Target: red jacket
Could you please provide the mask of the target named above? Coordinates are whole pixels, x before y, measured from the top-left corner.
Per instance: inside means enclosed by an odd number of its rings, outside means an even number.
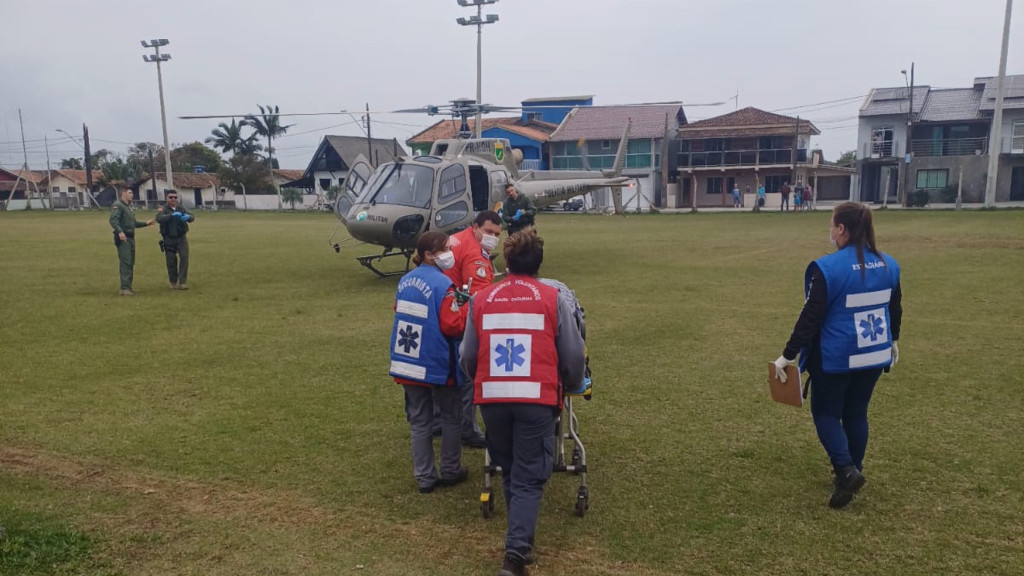
[[[455,260],[455,266],[444,272],[460,290],[465,284],[470,284],[469,291],[472,296],[492,284],[494,276],[494,269],[490,259],[474,236],[473,229],[470,227],[451,236],[449,241]]]
[[[559,406],[561,399],[556,342],[558,327],[558,290],[527,276],[513,275],[500,282],[479,292],[473,299],[473,321],[478,337],[478,359],[474,381],[474,402],[478,404],[503,403],[522,403]]]

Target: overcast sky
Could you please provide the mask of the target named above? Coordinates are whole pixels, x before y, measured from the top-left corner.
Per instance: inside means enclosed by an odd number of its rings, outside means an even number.
[[[317,112],[362,109],[368,101],[375,110],[416,107],[475,95],[475,29],[459,27],[454,19],[476,13],[449,0],[0,0],[0,166],[11,168],[23,163],[17,109],[22,109],[31,168],[45,170],[44,134],[50,139],[51,161],[80,154],[80,147],[55,131],[58,127],[79,135],[83,121],[89,125],[93,149],[106,148],[120,152],[136,141],[162,142],[155,65],[142,62],[141,39],[168,38],[172,60],[162,67],[171,144],[204,139],[218,121],[178,120],[178,115],[249,113],[257,103],[279,105],[282,112]],[[871,87],[903,85],[901,70],[916,61],[916,83],[946,88],[968,86],[974,77],[997,74],[1005,1],[997,0],[503,0],[485,11],[500,14],[500,23],[484,27],[484,102],[512,106],[529,97],[592,94],[597,104],[673,101],[695,104],[722,101],[739,92],[739,105],[775,110],[864,95]],[[275,142],[283,168],[304,168],[323,134],[363,134],[348,116],[293,117],[289,136]],[[825,149],[828,159],[856,146],[856,116],[860,100],[833,106],[784,111],[814,120],[823,133],[811,143]],[[410,115],[374,116],[373,135],[402,141],[437,119]],[[1024,6],[1019,1],[1011,30],[1008,73],[1024,73]],[[733,111],[733,102],[721,107],[685,107],[690,121]]]

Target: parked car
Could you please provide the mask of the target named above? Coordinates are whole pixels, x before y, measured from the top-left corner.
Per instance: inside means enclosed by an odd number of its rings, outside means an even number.
[[[576,198],[565,201],[563,205],[563,210],[568,211],[580,211],[584,206],[584,202],[582,198]]]

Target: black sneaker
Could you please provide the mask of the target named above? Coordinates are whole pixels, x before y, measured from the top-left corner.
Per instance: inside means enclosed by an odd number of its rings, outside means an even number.
[[[440,487],[448,487],[457,485],[468,479],[468,469],[462,466],[460,470],[454,477],[446,478],[443,477],[438,480],[436,485]]]
[[[528,576],[529,573],[526,567],[525,559],[520,555],[514,552],[506,552],[502,568],[498,576]]]
[[[429,494],[433,492],[435,488],[440,482],[426,486],[420,486],[418,489],[421,494]]]
[[[829,501],[829,507],[837,509],[842,508],[848,505],[852,500],[854,496],[864,485],[866,480],[857,467],[848,466],[842,468],[836,472],[833,481],[834,489]]]
[[[477,449],[481,449],[486,448],[486,441],[484,435],[477,435],[473,436],[464,436],[462,439],[462,445],[466,447]]]

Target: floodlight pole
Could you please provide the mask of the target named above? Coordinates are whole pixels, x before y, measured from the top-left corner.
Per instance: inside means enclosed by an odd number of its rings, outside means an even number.
[[[996,99],[988,152],[989,156],[984,203],[986,208],[993,208],[996,204],[996,187],[998,176],[998,163],[1001,152],[1001,137],[1004,95],[1004,82],[1006,71],[1006,65],[1012,6],[1012,0],[1007,0],[998,76],[996,83]]]
[[[160,105],[164,147],[166,179],[168,186],[173,189],[174,188],[173,177],[168,136],[162,80],[161,62],[166,61],[171,59],[171,54],[160,54],[160,47],[170,44],[168,39],[158,39],[148,41],[140,41],[143,47],[154,49],[154,55],[144,55],[143,58],[145,62],[155,62],[157,67]],[[153,174],[154,182],[157,174]]]
[[[482,103],[482,25],[498,22],[498,15],[488,14],[486,20],[482,17],[482,6],[495,3],[499,0],[458,0],[459,5],[463,7],[477,6],[477,16],[468,18],[458,18],[457,23],[463,26],[477,26],[477,67],[476,100],[477,108],[475,119],[474,134],[476,138],[480,138],[482,130],[482,112],[480,107]]]

